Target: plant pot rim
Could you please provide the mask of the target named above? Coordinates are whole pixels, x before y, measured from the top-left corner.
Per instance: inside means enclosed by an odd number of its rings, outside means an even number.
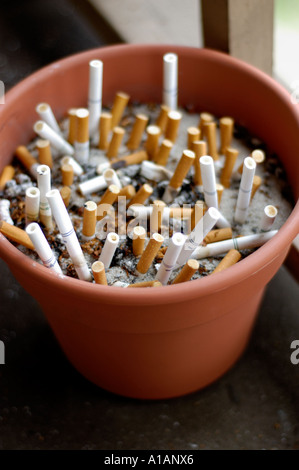
[[[46,282],[51,289],[61,289],[65,291],[79,290],[93,300],[110,299],[113,304],[113,297],[117,296],[117,303],[127,304],[131,303],[152,305],[168,303],[170,299],[174,302],[182,302],[182,297],[190,299],[196,298],[202,295],[208,295],[226,288],[254,275],[268,264],[290,244],[299,231],[299,200],[291,214],[275,236],[255,252],[223,272],[181,284],[163,286],[155,290],[145,288],[133,289],[126,289],[119,287],[97,285],[66,276],[61,277],[28,257],[11,244],[4,236],[0,233],[0,253],[4,261],[13,260],[15,265],[29,276],[34,277],[38,283]],[[103,60],[108,56],[142,51],[146,54],[176,52],[179,56],[190,53],[218,63],[228,65],[235,70],[243,71],[273,90],[288,107],[298,124],[299,130],[299,106],[291,103],[289,93],[277,82],[265,73],[246,63],[227,54],[207,49],[198,49],[193,47],[161,44],[137,44],[125,45],[121,44],[107,47],[97,48],[71,55],[44,67],[23,80],[9,91],[6,95],[5,106],[8,106],[27,90],[31,88],[33,83],[51,79],[51,75],[59,68],[67,68],[76,63],[87,62],[96,57]],[[0,107],[0,121],[2,113]]]

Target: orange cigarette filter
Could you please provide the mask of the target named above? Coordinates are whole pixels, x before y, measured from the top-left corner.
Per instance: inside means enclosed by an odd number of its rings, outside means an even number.
[[[127,287],[130,288],[149,287],[161,287],[162,285],[163,284],[159,281],[155,280],[153,281],[146,281],[133,284],[128,285]]]
[[[133,247],[133,253],[136,257],[141,256],[144,250],[144,246],[146,235],[146,230],[141,226],[135,226],[133,230],[133,239],[132,243]]]
[[[204,112],[200,114],[200,118],[199,121],[198,126],[201,132],[201,137],[204,137],[204,125],[207,123],[213,122],[214,121],[214,117],[212,114],[205,112]]]
[[[118,160],[114,160],[113,163],[113,164],[119,162],[124,162],[124,165],[127,166],[131,165],[138,164],[145,160],[148,160],[148,155],[146,151],[144,150],[140,150],[142,151],[135,152],[129,155],[122,157]]]
[[[148,126],[146,130],[147,134],[147,138],[145,144],[145,149],[150,159],[154,159],[154,157],[157,151],[159,144],[159,139],[161,134],[161,130],[158,126],[152,125]]]
[[[123,92],[119,92],[117,93],[116,93],[111,111],[112,117],[112,128],[113,128],[118,125],[123,115],[125,109],[129,101],[130,97],[129,95]]]
[[[170,111],[170,109],[167,105],[163,104],[162,104],[160,108],[160,112],[157,119],[155,124],[161,129],[161,133],[164,133],[166,128],[168,119],[168,115]]]
[[[8,238],[13,241],[24,246],[29,249],[33,250],[34,252],[34,246],[26,232],[26,231],[23,230],[2,220],[1,222],[0,220],[0,232]]]
[[[129,200],[133,198],[135,196],[136,192],[136,191],[133,185],[128,185],[120,189],[119,196],[124,196]]]
[[[215,229],[210,231],[206,236],[203,241],[207,244],[224,240],[233,238],[232,237],[232,230],[229,226],[225,228]]]
[[[38,151],[38,159],[40,163],[49,166],[51,169],[53,166],[53,160],[51,150],[50,143],[48,140],[42,139],[38,139],[36,143],[36,147]]]
[[[73,184],[74,176],[74,170],[71,164],[63,164],[61,168],[62,178],[62,184],[65,186],[70,186]]]
[[[66,207],[68,207],[70,201],[71,193],[71,188],[67,186],[65,186],[61,188],[60,191],[61,196]]]
[[[169,186],[173,188],[177,189],[181,187],[183,181],[195,160],[195,155],[193,151],[188,150],[184,150],[182,154],[181,158],[169,183]]]
[[[76,116],[77,108],[70,108],[68,112],[68,118],[69,122],[68,131],[68,137],[67,139],[69,143],[73,145],[75,141],[77,124],[77,118]]]
[[[254,175],[253,180],[251,195],[251,201],[256,192],[259,188],[261,185],[263,181],[261,177],[258,175]]]
[[[212,273],[212,274],[223,271],[225,269],[235,264],[241,259],[241,255],[240,252],[234,249],[231,249],[220,262],[217,266]]]
[[[111,159],[115,157],[117,157],[118,152],[122,142],[125,132],[125,130],[121,127],[114,127],[112,137],[108,147],[107,153],[107,157]]]
[[[193,259],[189,259],[173,281],[172,284],[176,284],[184,282],[189,281],[197,270],[199,269],[199,264],[197,260]]]
[[[111,131],[112,127],[112,114],[108,112],[103,112],[100,117],[99,124],[99,149],[103,150],[107,150],[107,149],[109,145],[109,135]]]
[[[105,272],[105,268],[104,264],[100,261],[97,261],[93,263],[91,267],[93,273],[94,279],[96,284],[104,285],[108,285],[106,276]]]
[[[239,152],[238,150],[231,147],[227,147],[224,153],[225,155],[225,161],[223,169],[221,173],[220,181],[222,185],[226,188],[229,188],[231,183],[231,177]],[[242,167],[243,169],[243,165],[242,163]]]
[[[200,136],[201,134],[199,128],[192,126],[187,129],[187,148],[193,151],[192,144],[194,141],[198,141],[200,140]]]
[[[193,209],[188,207],[170,207],[169,210],[169,217],[172,218],[177,219],[182,219],[182,220],[190,218],[190,217],[192,213]]]
[[[204,213],[205,204],[203,201],[199,200],[197,200],[192,210],[190,217],[190,232],[193,230],[201,218],[203,217]]]
[[[126,145],[127,145],[128,149],[132,150],[136,150],[140,145],[143,135],[149,119],[147,115],[141,114],[137,114],[136,117],[130,136]]]
[[[222,184],[218,184],[217,182],[216,187],[217,194],[218,200],[218,204],[219,206],[221,202],[222,196],[224,190],[224,186]]]
[[[209,122],[204,125],[204,134],[207,140],[208,148],[208,152],[210,156],[212,156],[213,160],[219,160],[219,157],[217,149],[217,137],[216,130],[217,132],[217,127],[215,122]]]
[[[148,271],[161,246],[164,241],[164,237],[158,233],[154,233],[151,237],[137,265],[137,270],[139,273],[144,274]]]
[[[32,166],[33,165],[37,163],[36,159],[33,156],[28,150],[25,146],[21,145],[22,146],[18,146],[15,152],[15,154],[19,160],[23,165],[26,169],[30,170]]]
[[[112,185],[109,186],[98,204],[97,215],[97,220],[101,220],[103,218],[107,215],[107,210],[103,211],[103,215],[99,213],[99,207],[102,205],[112,206],[116,200],[119,195],[120,189],[118,186],[112,184]]]
[[[135,204],[143,204],[153,192],[153,188],[148,184],[143,184],[137,192],[135,196],[130,200],[129,205],[129,206]]]
[[[201,173],[200,162],[199,160],[201,156],[206,155],[207,155],[207,145],[205,141],[203,140],[197,140],[192,142],[191,149],[195,154],[194,167],[194,174],[193,178],[195,186],[199,185],[203,185],[202,180]]]
[[[226,149],[231,146],[232,136],[233,138],[234,124],[234,119],[230,117],[223,117],[219,120],[220,132],[220,152],[221,154],[225,154]]]
[[[76,110],[76,128],[75,141],[79,143],[85,143],[89,141],[89,111],[84,108],[80,108]]]
[[[162,223],[164,209],[167,205],[163,201],[159,200],[155,200],[153,203],[151,216],[150,217],[150,233],[156,233],[160,232]]]
[[[176,111],[170,111],[168,114],[168,118],[166,127],[165,132],[165,138],[173,142],[173,143],[176,141],[180,124],[182,118],[182,114],[180,112]]]
[[[167,163],[173,144],[170,140],[166,139],[164,139],[161,144],[154,158],[155,163],[159,165],[165,166]]]
[[[97,220],[97,204],[93,201],[88,201],[84,204],[83,221],[82,234],[86,237],[91,237],[95,235],[96,224]]]
[[[15,171],[14,167],[10,165],[6,165],[3,170],[0,177],[0,190],[4,189],[6,183],[14,177]]]

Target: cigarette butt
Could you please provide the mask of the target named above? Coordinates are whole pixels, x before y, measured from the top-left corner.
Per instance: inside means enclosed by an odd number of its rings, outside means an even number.
[[[224,189],[224,186],[222,184],[218,184],[217,182],[216,187],[218,202],[218,207],[220,204],[221,200]]]
[[[23,230],[2,220],[1,222],[0,220],[0,232],[8,238],[13,241],[24,246],[29,249],[33,250],[34,252],[34,246],[25,230]]]
[[[177,219],[175,218],[182,219],[186,219],[190,218],[193,209],[192,209],[188,207],[170,207],[169,210],[169,217],[172,218]]]
[[[182,118],[182,114],[180,112],[176,111],[170,111],[168,114],[168,118],[166,127],[165,132],[165,138],[173,142],[173,144],[176,140],[180,124]]]
[[[259,149],[257,149],[253,151],[252,152],[250,156],[255,160],[256,164],[258,164],[262,163],[265,159],[265,152]],[[241,165],[239,167],[237,171],[242,175],[243,169],[244,160]]]
[[[195,154],[194,167],[194,174],[193,178],[194,180],[194,184],[197,186],[202,186],[202,181],[200,165],[200,160],[199,162],[200,157],[206,155],[207,153],[207,145],[205,141],[203,140],[197,140],[192,142],[191,149]]]
[[[5,186],[7,182],[8,181],[12,179],[14,177],[15,171],[14,167],[10,165],[6,165],[8,166],[5,166],[1,174],[0,179],[0,190],[4,189]]]
[[[231,177],[235,163],[237,159],[239,152],[238,150],[231,147],[227,147],[224,153],[225,157],[225,161],[223,169],[221,173],[220,181],[221,183],[225,188],[229,188],[231,183]],[[243,163],[242,165],[242,170],[243,168]]]
[[[113,128],[118,125],[121,119],[125,109],[128,103],[130,98],[129,95],[123,92],[117,92],[115,96],[111,112],[112,116],[112,128]]]
[[[131,288],[148,287],[161,287],[162,285],[163,284],[159,281],[155,280],[153,281],[146,281],[133,284],[130,284],[126,287]]]
[[[141,163],[143,161],[148,159],[148,155],[146,151],[144,150],[140,150],[142,151],[135,152],[119,159],[120,160],[117,160],[112,163],[112,167],[115,169],[127,166]]]
[[[157,119],[155,124],[161,129],[161,133],[164,133],[166,128],[168,119],[168,115],[170,111],[170,107],[164,104],[162,104],[160,108],[160,112]]]
[[[73,184],[74,174],[74,170],[71,164],[63,164],[61,168],[62,178],[62,184],[65,186],[70,186]]]
[[[25,196],[25,209],[26,221],[26,225],[30,224],[32,222],[37,221],[39,217],[40,205],[40,192],[39,188],[35,187],[30,187],[26,189]]]
[[[169,186],[176,189],[180,188],[184,179],[186,176],[195,159],[195,155],[193,151],[188,150],[184,150],[182,154],[181,158],[169,183]]]
[[[143,184],[137,192],[135,196],[130,200],[129,205],[129,206],[135,204],[143,204],[153,192],[153,188],[149,185],[147,184]]]
[[[166,205],[163,201],[159,200],[154,200],[152,208],[152,212],[150,216],[150,232],[151,234],[160,232],[163,216],[164,209]]]
[[[104,210],[102,215],[100,212],[101,211],[100,206],[103,205],[108,206],[112,206],[116,200],[119,195],[120,189],[118,186],[111,184],[107,189],[101,199],[98,205],[97,210],[97,218],[98,222],[100,220],[107,215],[107,210]]]
[[[84,204],[83,221],[82,234],[85,239],[89,239],[94,237],[96,228],[97,216],[97,204],[93,201],[88,201]]]
[[[163,236],[157,233],[154,233],[151,237],[138,263],[136,268],[139,273],[144,274],[147,272],[158,252],[164,240]]]
[[[107,150],[107,149],[109,145],[109,135],[111,131],[112,127],[112,114],[108,112],[103,112],[100,117],[99,124],[99,149],[103,150]]]
[[[232,237],[232,229],[227,227],[228,228],[223,228],[211,230],[206,236],[203,241],[207,244],[224,240],[231,239]]]
[[[120,127],[114,127],[112,137],[108,147],[107,154],[106,154],[108,158],[113,159],[111,158],[117,157],[117,155],[125,133],[124,129]]]
[[[256,174],[253,178],[252,190],[251,193],[250,200],[252,200],[256,192],[259,188],[261,185],[263,181],[261,177],[257,175]]]
[[[155,163],[159,165],[165,166],[167,163],[173,144],[170,140],[166,139],[164,139],[161,144],[154,158]]]
[[[209,122],[204,124],[204,134],[207,140],[208,148],[208,154],[212,156],[213,160],[219,160],[219,157],[217,149],[217,139],[216,132],[217,128],[215,122]]]
[[[192,145],[193,142],[195,141],[199,141],[200,139],[200,130],[196,127],[192,126],[187,129],[187,147],[189,150],[193,150]]]
[[[51,150],[50,143],[48,140],[44,139],[38,139],[36,143],[36,147],[38,151],[38,159],[40,164],[44,164],[50,167],[51,169],[53,166],[53,160]]]
[[[133,247],[133,253],[136,257],[141,256],[144,250],[144,246],[146,235],[146,230],[141,226],[135,226],[133,230],[133,243],[132,241]]]
[[[157,126],[153,125],[149,125],[146,130],[147,134],[147,138],[145,143],[145,147],[146,151],[150,158],[150,159],[154,159],[154,157],[157,151],[159,144],[159,140],[161,133],[161,129]]]
[[[68,137],[67,139],[69,143],[73,145],[75,141],[76,134],[77,120],[76,114],[77,110],[77,108],[72,108],[68,110],[68,118],[69,122],[68,131]]]
[[[231,141],[233,136],[234,124],[234,119],[230,117],[223,117],[219,120],[220,132],[220,142],[221,140],[220,148],[220,152],[221,154],[225,154],[226,149],[231,146]]]
[[[181,270],[171,284],[175,284],[185,282],[190,280],[199,267],[199,264],[197,260],[193,259],[189,259]]]
[[[235,264],[240,260],[241,256],[240,252],[238,250],[232,249],[231,249],[220,262],[217,266],[212,273],[212,274],[223,271],[225,269]]]
[[[28,150],[25,146],[21,145],[22,146],[18,146],[15,152],[15,154],[20,161],[26,169],[30,171],[31,167],[37,163],[36,159],[33,156]]]
[[[131,150],[136,150],[139,146],[141,142],[143,134],[147,125],[149,119],[146,115],[142,114],[137,114],[136,117],[131,133],[126,145]]]
[[[133,198],[135,196],[136,192],[136,191],[133,185],[128,185],[120,189],[120,190],[119,196],[124,196],[129,200]]]
[[[76,127],[75,142],[82,143],[88,142],[89,138],[89,111],[84,108],[80,108],[76,110],[76,122],[77,120]]]
[[[91,267],[93,274],[95,282],[95,283],[103,285],[108,285],[106,276],[105,272],[105,268],[104,264],[100,261],[97,261],[93,263]]]
[[[201,218],[203,217],[204,213],[204,209],[205,205],[203,201],[199,200],[198,202],[197,200],[192,210],[190,217],[190,232],[193,231],[193,230]]]
[[[65,186],[61,188],[60,191],[61,196],[66,207],[68,207],[70,201],[71,193],[71,188],[67,186]]]
[[[199,121],[198,126],[201,132],[201,136],[204,137],[204,125],[207,123],[213,122],[214,121],[214,117],[212,114],[205,112],[204,112],[200,114],[200,118]]]

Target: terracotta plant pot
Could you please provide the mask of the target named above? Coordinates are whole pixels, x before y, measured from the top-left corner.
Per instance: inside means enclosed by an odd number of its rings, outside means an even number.
[[[104,389],[126,396],[144,399],[158,399],[183,395],[199,389],[214,381],[232,366],[246,347],[266,285],[284,261],[291,242],[299,230],[299,204],[297,204],[289,218],[272,240],[245,259],[222,273],[187,283],[153,289],[126,289],[96,285],[70,278],[60,279],[44,267],[33,262],[0,235],[0,253],[17,279],[40,304],[63,350],[71,362],[84,376]],[[97,57],[104,62],[104,104],[110,105],[116,91],[122,90],[130,94],[133,100],[161,102],[162,90],[162,55],[170,50],[179,54],[179,100],[181,105],[193,104],[199,110],[210,111],[217,115],[231,115],[277,152],[284,164],[295,201],[299,193],[299,121],[298,106],[292,104],[288,93],[272,79],[253,67],[226,55],[208,50],[173,46],[123,45],[93,50],[69,57],[45,68],[26,79],[7,94],[5,105],[0,107],[0,144],[1,168],[10,162],[16,145],[27,143],[33,136],[32,126],[37,117],[34,108],[38,102],[45,101],[51,104],[57,117],[61,118],[69,107],[86,106],[88,83],[88,61]]]

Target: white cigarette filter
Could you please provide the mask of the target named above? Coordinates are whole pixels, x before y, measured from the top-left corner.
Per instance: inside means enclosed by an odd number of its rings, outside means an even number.
[[[122,187],[122,185],[115,170],[108,168],[103,173],[103,177],[104,177],[108,187],[109,186],[112,184],[115,185],[120,188]]]
[[[196,248],[192,254],[192,258],[199,259],[221,255],[227,252],[232,249],[239,250],[256,248],[261,246],[271,239],[278,231],[274,230],[268,232],[239,237],[213,243],[211,243],[206,246],[200,246]]]
[[[93,239],[95,236],[97,217],[97,204],[93,201],[88,201],[84,204],[83,221],[82,234],[82,238],[85,242],[86,241]]]
[[[41,103],[36,106],[36,111],[40,117],[42,121],[43,121],[49,125],[57,134],[61,135],[61,131],[53,112],[51,106],[47,103]]]
[[[112,232],[110,232],[107,236],[106,240],[103,247],[99,260],[100,261],[104,264],[106,270],[109,268],[116,250],[118,246],[119,242],[119,237],[116,233]]]
[[[185,243],[179,256],[177,262],[178,265],[184,265],[191,256],[194,251],[212,229],[215,225],[220,216],[219,212],[215,207],[210,207],[202,218],[199,220],[194,229],[189,235],[185,242]]]
[[[262,232],[266,232],[270,230],[274,222],[277,215],[278,211],[276,207],[272,205],[268,205],[264,208],[260,224],[260,229]]]
[[[39,210],[40,220],[45,226],[46,228],[50,230],[53,228],[52,213],[49,203],[47,199],[46,195],[51,189],[51,172],[50,168],[46,165],[39,165],[37,168],[37,180],[38,188],[40,192],[40,206]]]
[[[79,190],[83,196],[84,195],[91,194],[91,193],[100,191],[104,189],[108,186],[106,181],[103,175],[98,176],[86,181],[79,184]]]
[[[177,110],[178,92],[178,58],[177,54],[173,53],[168,53],[163,56],[163,104],[167,106],[172,110]]]
[[[3,220],[7,223],[11,225],[14,225],[14,223],[10,215],[10,201],[6,199],[0,199],[0,221]]]
[[[158,165],[153,162],[146,160],[142,162],[140,171],[140,175],[143,176],[149,180],[153,181],[158,182],[168,179],[168,180],[172,177],[173,173],[162,165]]]
[[[164,285],[166,285],[175,266],[184,244],[186,240],[186,236],[184,234],[177,232],[172,237],[169,243],[168,247],[161,264],[158,271],[156,278],[159,281]]]
[[[37,221],[39,217],[40,203],[40,190],[36,187],[31,187],[26,189],[25,198],[25,209],[26,223],[27,225],[31,223],[32,222]]]
[[[218,198],[216,184],[215,170],[214,165],[214,159],[210,156],[207,155],[200,157],[200,165],[202,181],[203,185],[204,197],[206,203],[208,207],[213,207],[218,208]]]
[[[33,222],[26,227],[26,231],[32,242],[34,246],[35,250],[40,258],[44,266],[50,269],[59,274],[62,274],[62,271],[53,252],[50,247],[47,240],[42,231],[40,227],[37,223]]]
[[[87,164],[89,159],[89,111],[84,108],[79,108],[76,112],[76,121],[77,119],[76,133],[74,145],[75,151],[74,156],[77,161],[81,164]]]
[[[245,222],[248,208],[249,207],[252,187],[254,175],[255,174],[256,164],[252,157],[246,157],[244,161],[243,170],[239,189],[237,203],[235,213],[235,222],[242,224]]]
[[[88,99],[89,121],[89,132],[91,137],[94,138],[98,131],[100,117],[102,109],[102,95],[103,73],[103,62],[95,59],[89,62],[89,84]]]
[[[72,157],[70,156],[63,156],[60,161],[60,166],[62,167],[64,165],[68,164],[72,166],[74,171],[74,175],[78,176],[82,175],[84,171],[80,164]]]
[[[55,220],[68,252],[73,263],[78,276],[82,280],[91,281],[91,274],[89,270],[80,245],[72,224],[71,220],[59,191],[55,189],[50,191],[46,195],[49,203]]]
[[[46,123],[42,121],[38,121],[34,124],[33,128],[37,135],[38,135],[43,139],[48,140],[53,147],[60,154],[74,155],[74,148],[60,135],[56,132]]]

